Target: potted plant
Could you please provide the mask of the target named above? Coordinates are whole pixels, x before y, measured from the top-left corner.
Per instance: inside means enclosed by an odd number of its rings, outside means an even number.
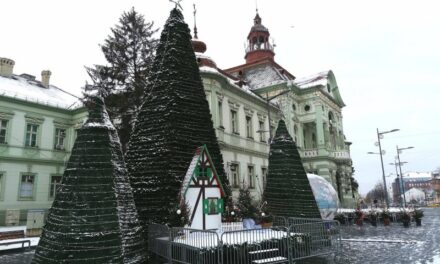
[[[371,221],[372,226],[377,226],[377,213],[376,211],[372,211],[373,212],[370,212],[369,217],[370,223]]]
[[[346,224],[346,218],[344,214],[343,213],[339,213],[335,215],[334,220],[338,221],[341,225]]]
[[[260,224],[262,228],[269,228],[273,226],[273,216],[271,214],[267,214],[263,212],[260,215]]]
[[[410,212],[404,211],[403,210],[402,218],[403,226],[407,228],[410,226],[411,216],[409,213]]]
[[[358,208],[357,210],[356,208],[355,215],[355,221],[356,225],[361,226],[363,225],[364,213]]]
[[[381,216],[383,220],[384,225],[387,226],[390,224],[390,218],[391,216],[389,211],[385,209],[385,210],[382,211]]]
[[[421,222],[422,218],[424,215],[423,210],[419,209],[415,209],[414,212],[414,216],[416,224],[416,226],[421,226]]]

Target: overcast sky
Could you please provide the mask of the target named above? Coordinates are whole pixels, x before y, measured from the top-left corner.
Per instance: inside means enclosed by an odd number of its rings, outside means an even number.
[[[384,132],[398,127],[401,131],[385,135],[382,144],[387,153],[384,157],[386,175],[394,172],[394,167],[387,164],[394,161],[396,146],[416,148],[402,152],[401,159],[409,163],[403,167],[403,171],[431,171],[440,166],[440,18],[438,1],[391,1],[375,0],[363,1],[343,0],[327,1],[300,0],[294,1],[272,0],[258,0],[258,6],[262,22],[269,30],[276,43],[276,61],[299,78],[330,69],[334,71],[341,95],[347,106],[343,108],[344,130],[347,140],[353,142],[351,154],[356,172],[355,176],[360,184],[360,192],[364,194],[382,179],[379,155],[366,155],[368,151],[379,151],[375,145],[377,128]],[[41,70],[48,69],[52,71],[51,83],[78,95],[87,77],[83,66],[106,63],[99,47],[123,12],[134,6],[136,10],[144,15],[147,21],[155,21],[156,26],[161,28],[173,6],[168,0],[97,1],[15,0],[1,2],[0,24],[2,28],[0,35],[0,56],[15,60],[14,74],[29,73],[40,79]],[[192,4],[196,2],[199,36],[208,46],[207,55],[212,57],[220,68],[227,68],[244,63],[244,44],[255,15],[255,0],[250,0],[186,0],[181,3],[187,23],[193,28]]]

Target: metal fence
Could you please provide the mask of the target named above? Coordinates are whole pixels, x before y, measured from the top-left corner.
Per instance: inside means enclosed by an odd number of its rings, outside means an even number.
[[[223,224],[220,229],[215,231],[184,228],[179,227],[171,228],[154,224],[149,226],[149,250],[155,254],[162,257],[172,263],[197,264],[224,264],[293,263],[297,260],[315,256],[340,253],[341,247],[340,227],[338,221],[326,221],[314,219],[301,219],[276,217],[274,223],[292,223],[291,225],[277,226],[259,229],[243,229],[239,223]]]
[[[221,263],[221,244],[218,233],[214,231],[191,229],[187,228],[175,227],[170,229],[170,246],[168,258],[171,263],[200,264],[208,263],[207,264]]]
[[[222,249],[222,264],[269,263],[286,263],[288,260],[288,255],[289,245],[287,227],[272,227],[270,228],[240,230],[225,232],[221,235]]]
[[[292,261],[316,256],[333,254],[338,255],[341,251],[341,239],[340,226],[338,221],[321,221],[319,222],[314,222],[292,225],[289,227],[290,241],[290,260]]]
[[[169,254],[170,230],[166,225],[154,224],[155,223],[148,225],[148,250],[156,255],[165,259],[168,259]]]

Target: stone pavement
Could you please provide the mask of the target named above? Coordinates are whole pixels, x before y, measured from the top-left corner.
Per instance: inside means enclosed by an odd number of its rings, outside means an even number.
[[[346,226],[342,227],[342,236],[344,240],[342,243],[343,248],[341,256],[335,260],[328,258],[315,258],[299,262],[296,264],[365,264],[369,263],[390,264],[440,264],[440,208],[426,208],[424,211],[425,215],[422,221],[422,226],[417,228],[413,222],[411,228],[404,228],[401,223],[392,223],[389,227],[382,226],[374,227],[366,223],[363,227],[353,226]],[[31,262],[34,251],[9,253],[6,255],[0,255],[0,264],[25,264]]]

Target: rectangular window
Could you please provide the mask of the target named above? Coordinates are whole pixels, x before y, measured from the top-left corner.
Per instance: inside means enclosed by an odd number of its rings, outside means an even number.
[[[55,137],[54,148],[60,150],[64,150],[65,148],[65,143],[66,133],[66,129],[56,128],[55,133]]]
[[[21,182],[20,187],[19,198],[26,199],[33,199],[34,197],[34,191],[35,175],[29,174],[22,174],[21,177]]]
[[[222,101],[218,101],[218,115],[219,127],[222,128],[223,128],[223,112]]]
[[[230,167],[231,172],[232,184],[234,188],[238,188],[239,186],[239,179],[238,164],[231,164]]]
[[[265,189],[267,180],[267,168],[261,168],[261,171],[263,183],[263,189]]]
[[[0,172],[0,200],[2,200],[3,196],[3,188],[4,184],[3,183],[3,179],[4,177],[2,172]]]
[[[238,129],[238,123],[237,116],[237,112],[233,110],[231,110],[231,123],[232,133],[234,133],[239,134]]]
[[[261,142],[265,142],[266,141],[265,137],[265,133],[266,133],[264,129],[264,123],[263,121],[259,121],[260,140]]]
[[[275,131],[276,133],[275,128],[273,125],[272,126],[271,124],[270,128],[272,136],[273,138],[275,135]]]
[[[246,136],[249,138],[253,138],[252,127],[252,117],[250,116],[246,116]]]
[[[313,132],[312,134],[312,148],[317,148],[316,140],[316,136]]]
[[[52,178],[51,179],[49,195],[50,198],[54,198],[56,193],[56,191],[58,187],[61,182],[61,180],[62,176],[58,175],[54,175],[50,177]]]
[[[248,166],[248,180],[249,188],[255,188],[255,184],[254,177],[255,177],[254,172],[254,167],[252,166]]]
[[[39,126],[34,124],[28,124],[27,127],[26,133],[26,137],[25,146],[34,147],[38,146],[37,145],[37,138],[38,130]]]
[[[0,120],[0,144],[5,144],[7,143],[6,138],[6,134],[8,122],[8,120]]]

